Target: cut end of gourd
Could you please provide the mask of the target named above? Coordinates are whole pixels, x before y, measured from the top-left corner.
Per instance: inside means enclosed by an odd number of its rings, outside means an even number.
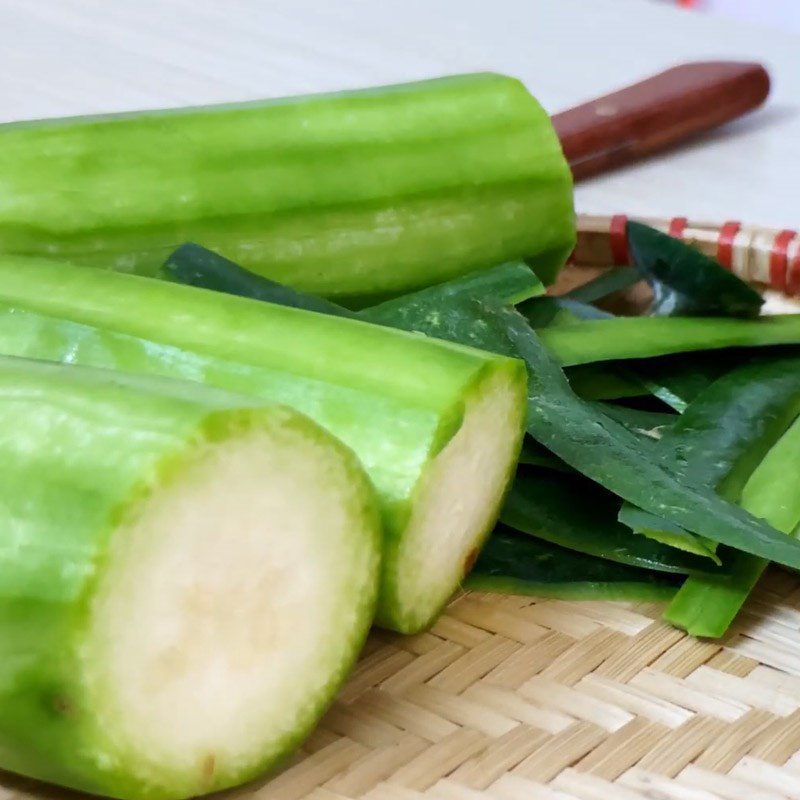
[[[314,424],[294,413],[274,410],[261,423],[226,435],[214,434],[139,500],[116,530],[109,557],[91,602],[89,628],[81,656],[87,702],[105,748],[95,752],[98,768],[130,777],[133,785],[149,787],[145,791],[121,789],[119,796],[185,797],[223,788],[247,779],[279,762],[310,731],[351,667],[371,622],[377,588],[380,531],[371,488],[352,455]]]
[[[496,519],[519,454],[525,416],[526,399],[524,370],[499,369],[491,372],[467,400],[463,421],[458,431],[431,463],[419,483],[409,523],[401,536],[393,562],[385,565],[390,574],[384,581],[384,594],[381,598],[378,619],[381,624],[408,634],[421,630],[431,624],[469,571]]]

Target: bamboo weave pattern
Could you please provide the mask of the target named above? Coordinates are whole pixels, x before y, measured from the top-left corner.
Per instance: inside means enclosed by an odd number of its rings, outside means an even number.
[[[261,800],[541,800],[784,800],[800,798],[800,576],[773,568],[756,591],[733,631],[721,642],[697,641],[659,622],[660,605],[562,601],[469,594],[458,599],[430,632],[409,638],[375,632],[349,685],[293,764],[271,781],[238,791],[237,797]]]

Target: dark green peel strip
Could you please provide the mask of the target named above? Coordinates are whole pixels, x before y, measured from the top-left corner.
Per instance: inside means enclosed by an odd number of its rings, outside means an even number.
[[[664,602],[673,599],[680,588],[673,585],[648,582],[624,581],[607,582],[582,580],[579,575],[563,583],[538,582],[536,574],[529,579],[508,577],[500,575],[489,575],[479,572],[473,572],[464,582],[463,589],[486,593],[527,596],[572,601],[649,602]]]
[[[698,395],[670,429],[665,431],[658,446],[663,458],[673,459],[677,468],[694,484],[714,488],[720,496],[732,502],[737,502],[743,488],[755,469],[800,413],[800,358],[773,358],[743,365],[721,377]],[[679,539],[684,541],[684,548],[693,535],[677,530],[658,516],[644,513],[625,504],[620,513],[620,521],[635,530],[677,547]],[[702,540],[698,546],[708,549],[708,543]]]
[[[574,391],[585,400],[605,400],[648,395],[650,391],[636,374],[617,365],[595,364],[577,365],[567,370],[567,376]],[[571,300],[567,297],[546,297],[535,298],[520,305],[518,309],[534,329],[572,324],[588,319],[610,319],[614,316],[589,304]]]
[[[482,591],[570,599],[643,600],[662,600],[671,597],[679,584],[678,576],[658,573],[608,561],[565,549],[553,544],[500,528],[493,533],[464,584],[465,588]]]
[[[619,581],[613,583],[593,582],[575,580],[564,583],[537,583],[535,579],[527,580],[523,578],[507,578],[502,575],[487,575],[475,572],[464,581],[463,588],[478,592],[485,592],[491,594],[513,594],[525,597],[540,597],[555,600],[604,600],[609,602],[654,603],[667,601],[674,597],[679,587],[652,583],[642,583]]]
[[[524,262],[510,262],[488,270],[476,271],[457,279],[356,312],[317,296],[299,291],[256,274],[212,251],[194,243],[187,243],[175,250],[162,267],[165,274],[180,283],[263,301],[337,316],[356,317],[375,322],[381,316],[398,316],[403,314],[411,301],[418,306],[432,306],[431,300],[435,302],[469,297],[480,298],[490,297],[503,304],[515,304],[543,294],[546,287]]]
[[[800,545],[741,509],[721,499],[710,489],[694,486],[675,472],[673,463],[653,458],[653,447],[643,449],[639,438],[574,395],[561,370],[522,317],[511,309],[490,307],[485,304],[473,304],[482,324],[480,330],[484,348],[519,356],[527,363],[529,374],[529,410],[527,430],[534,438],[577,470],[619,496],[686,529],[737,549],[774,560],[789,566],[800,565]]]
[[[800,413],[800,357],[762,360],[744,365],[717,380],[693,402],[662,440],[662,447],[674,447],[674,456],[691,481],[705,481],[730,500],[736,500],[755,469]]]
[[[715,261],[689,245],[642,223],[631,221],[627,224],[628,247],[634,266],[613,268],[563,296],[584,303],[593,303],[632,286],[641,280],[647,280],[653,292],[653,300],[646,314],[650,315],[693,316],[724,316],[757,317],[763,304],[762,296],[746,283]]]
[[[706,559],[690,555],[634,534],[616,520],[620,500],[594,483],[576,475],[565,475],[541,469],[523,469],[518,472],[501,513],[501,521],[509,527],[571,550],[623,564],[660,571],[683,574],[713,572],[713,565]]]
[[[745,553],[734,553],[728,575],[715,577],[705,576],[689,580],[671,603],[664,616],[667,621],[695,636],[719,637],[723,635],[737,614],[769,563],[766,559],[753,557]],[[796,419],[757,466],[741,492],[741,506],[753,514],[764,518],[779,531],[797,536],[800,520],[800,492],[793,477],[800,462],[800,420]]]
[[[620,509],[618,517],[619,522],[632,532],[669,547],[712,560],[716,564],[721,564],[720,558],[716,553],[716,543],[709,541],[704,537],[690,532],[680,526],[670,522],[655,514],[642,510],[635,505],[625,502]]]
[[[633,267],[617,267],[607,271],[562,296],[564,298],[584,303],[591,304],[603,299],[619,291],[629,288],[639,282],[642,278],[641,274]]]
[[[408,330],[420,330],[422,326],[440,331],[439,338],[450,339],[445,330],[453,323],[452,315],[446,311],[445,306],[471,299],[480,300],[488,298],[501,305],[513,305],[543,294],[546,288],[528,266],[521,262],[513,262],[487,270],[472,273],[461,278],[414,292],[362,310],[358,315],[362,320]]]
[[[586,320],[602,320],[613,319],[614,315],[586,303],[579,302],[566,297],[543,296],[537,297],[520,304],[519,311],[534,329],[574,324]],[[484,297],[475,299],[488,299]]]
[[[647,280],[653,289],[654,299],[648,313],[656,315],[693,316],[757,317],[764,301],[760,294],[730,271],[723,268],[719,263],[688,244],[639,222],[629,221],[627,225],[628,248],[633,262],[639,275]]]
[[[743,359],[739,353],[735,359],[725,352],[702,353],[701,352],[646,360],[630,364],[627,368],[617,365],[616,369],[627,375],[634,376],[656,397],[679,413],[683,413],[689,404],[704,390],[725,373],[740,365]],[[587,369],[586,366],[572,369]],[[600,365],[590,365],[598,369]]]
[[[642,410],[606,402],[597,402],[592,404],[601,412],[615,420],[631,432],[655,442],[660,441],[665,434],[667,429],[673,426],[679,418],[677,414],[655,411]]]
[[[729,575],[714,577],[705,576],[689,579],[665,612],[665,620],[697,636],[718,637],[723,635],[733,620],[768,564],[768,560],[741,553],[734,553]],[[778,530],[797,536],[800,523],[800,495],[795,477],[800,459],[800,420],[795,420],[755,469],[741,492],[741,506],[755,515],[765,519]]]
[[[339,305],[319,297],[298,291],[247,270],[230,260],[206,248],[194,243],[186,243],[172,253],[163,266],[164,273],[177,282],[193,286],[277,304],[338,316],[355,317],[355,313]]]
[[[507,267],[500,267],[478,276],[476,283],[464,285],[463,280],[431,287],[361,311],[359,315],[364,321],[418,333],[482,349],[514,356],[514,348],[508,340],[492,335],[489,323],[480,316],[480,301],[487,299],[498,307],[504,307],[509,304],[504,291],[487,292],[485,288],[487,279],[494,283],[492,274]],[[454,292],[453,283],[457,285]]]
[[[627,375],[616,366],[588,364],[567,369],[566,373],[573,391],[582,398],[588,400],[611,400],[645,396],[651,393],[642,381],[634,374]]]
[[[573,473],[573,470],[550,451],[540,445],[529,436],[525,436],[519,458],[519,464],[540,467],[560,472],[569,473]]]

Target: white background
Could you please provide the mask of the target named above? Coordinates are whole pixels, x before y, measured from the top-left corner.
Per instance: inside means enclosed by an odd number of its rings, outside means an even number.
[[[714,13],[722,13],[738,19],[753,21],[800,31],[800,3],[796,0],[702,0],[696,5],[700,9]]]
[[[579,211],[680,214],[715,220],[734,218],[747,222],[797,227],[800,223],[800,37],[638,0],[201,0],[0,0],[0,120],[228,101],[384,83],[470,70],[497,70],[520,76],[551,111],[559,110],[685,60],[724,58],[766,61],[774,76],[774,93],[767,109],[716,134],[651,162],[581,185],[576,195]]]

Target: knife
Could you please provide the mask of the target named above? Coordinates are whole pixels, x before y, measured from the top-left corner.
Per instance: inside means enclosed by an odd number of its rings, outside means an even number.
[[[554,115],[552,119],[575,178],[579,180],[638,160],[735,119],[761,106],[770,92],[770,78],[766,69],[758,63],[720,61],[687,63],[672,68],[615,92]]]

